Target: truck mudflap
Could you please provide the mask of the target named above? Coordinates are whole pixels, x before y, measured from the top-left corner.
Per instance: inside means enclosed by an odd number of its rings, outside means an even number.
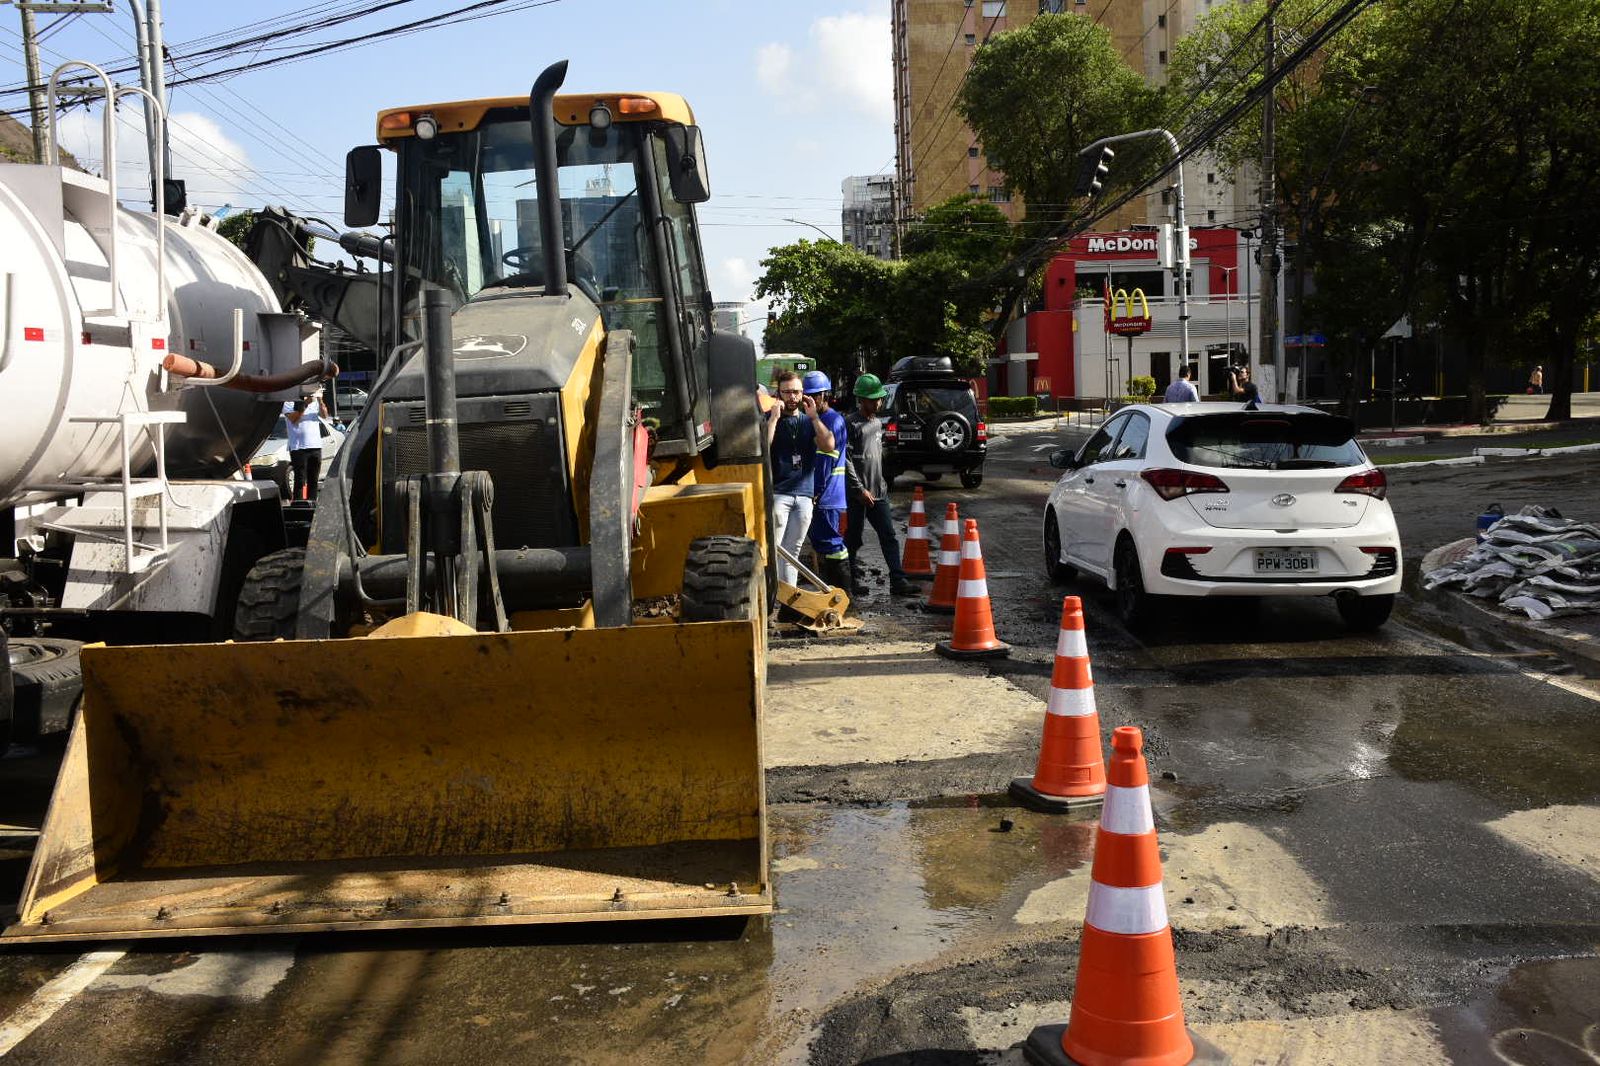
[[[771,913],[761,749],[760,634],[753,620],[615,628],[239,644],[84,648],[82,700],[15,921],[0,943],[747,915]]]

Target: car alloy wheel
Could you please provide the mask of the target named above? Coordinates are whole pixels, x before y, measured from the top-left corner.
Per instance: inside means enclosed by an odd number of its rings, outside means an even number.
[[[1062,562],[1062,548],[1061,537],[1057,518],[1052,509],[1046,515],[1043,538],[1045,569],[1051,583],[1060,584],[1070,581],[1077,576],[1076,568]]]
[[[1136,549],[1130,544],[1126,544],[1117,551],[1115,563],[1116,585],[1116,601],[1119,617],[1130,629],[1143,625],[1148,619],[1150,598],[1144,589],[1140,567]]]

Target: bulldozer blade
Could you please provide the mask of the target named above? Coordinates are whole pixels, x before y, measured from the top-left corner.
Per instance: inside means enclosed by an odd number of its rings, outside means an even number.
[[[83,696],[18,912],[0,943],[770,914],[761,745],[760,633],[754,620],[637,627],[240,644],[84,648]]]

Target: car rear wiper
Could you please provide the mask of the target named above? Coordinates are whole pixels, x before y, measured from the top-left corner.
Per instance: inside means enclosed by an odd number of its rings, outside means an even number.
[[[1275,469],[1286,470],[1309,469],[1323,469],[1336,467],[1341,464],[1330,460],[1312,459],[1291,459],[1281,461],[1275,465]]]

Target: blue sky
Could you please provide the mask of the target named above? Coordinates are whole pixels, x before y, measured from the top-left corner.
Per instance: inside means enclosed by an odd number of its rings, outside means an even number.
[[[708,265],[717,299],[745,299],[768,247],[819,234],[783,219],[809,221],[838,236],[841,178],[888,170],[894,157],[888,0],[776,3],[759,0],[560,0],[549,4],[172,91],[176,174],[189,180],[192,202],[249,207],[275,201],[338,221],[344,152],[351,146],[371,142],[374,113],[382,107],[525,92],[539,69],[559,58],[570,59],[568,89],[673,90],[688,97],[705,132],[715,195],[701,210]],[[295,0],[165,0],[166,41],[180,74],[185,68],[184,42],[309,7],[338,10],[346,5]],[[107,62],[132,55],[132,21],[124,0],[117,0],[117,13],[81,15],[53,30],[57,16],[41,15],[46,73],[65,56]],[[296,48],[383,28],[462,6],[466,0],[417,0],[293,42]],[[24,81],[16,13],[0,6],[0,80],[8,87]],[[94,160],[101,153],[81,112],[65,126],[64,140]],[[119,156],[142,159],[140,140],[131,128],[119,140]],[[142,165],[119,167],[123,181],[144,183]],[[4,97],[8,111],[23,101]]]

